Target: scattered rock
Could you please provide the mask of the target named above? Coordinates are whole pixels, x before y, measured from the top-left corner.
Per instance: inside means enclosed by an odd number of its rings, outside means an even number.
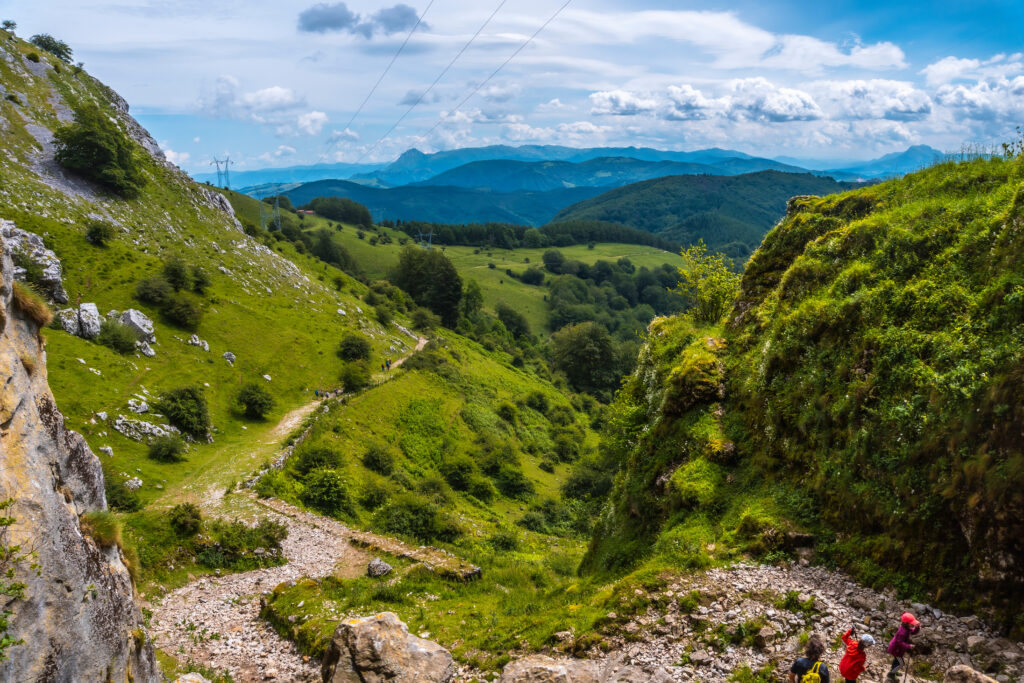
[[[236,355],[229,351],[223,354],[222,356],[228,363],[233,365],[236,359]]]
[[[176,679],[173,683],[211,683],[210,680],[197,673],[192,672],[184,675]]]
[[[155,349],[154,351],[147,341],[137,341],[136,346],[143,355],[147,357],[152,357],[156,355]]]
[[[965,665],[959,665],[953,667],[947,671],[943,681],[945,683],[996,683],[996,680]]]
[[[124,325],[132,329],[139,337],[142,342],[156,343],[156,339],[154,331],[154,325],[151,319],[143,313],[135,309],[128,309],[119,315],[119,321]]]
[[[406,625],[393,613],[385,612],[369,617],[342,620],[336,629],[322,663],[322,675],[324,683],[362,683],[366,681],[388,681],[392,683],[446,683],[454,678],[456,670],[451,654],[438,644],[411,635]]]
[[[54,252],[46,248],[41,236],[16,228],[13,222],[0,219],[0,230],[6,246],[12,253],[25,255],[43,271],[39,283],[53,302],[65,305],[68,301],[68,296],[62,285],[62,267],[60,261]],[[16,263],[13,268],[14,279],[24,281],[27,271]]]
[[[269,382],[272,381],[271,375],[265,374],[261,377],[267,381]]]
[[[498,683],[669,683],[673,680],[664,668],[655,664],[647,666],[639,666],[629,662],[627,657],[621,655],[599,661],[574,659],[555,659],[542,655],[535,655],[514,661],[507,665]]]
[[[209,345],[207,341],[201,339],[194,333],[186,343],[187,344],[201,348],[205,351],[209,352]]]
[[[124,482],[124,487],[131,491],[135,491],[139,490],[143,486],[143,481],[137,477],[133,477]]]
[[[96,413],[95,414],[96,418],[101,421],[106,421],[108,418],[108,414],[104,411],[100,411]]]
[[[367,571],[367,576],[375,578],[384,576],[392,571],[393,567],[379,558],[375,558],[368,564]]]
[[[146,401],[134,398],[128,399],[128,408],[134,413],[141,414],[149,411],[149,406]]]
[[[56,314],[61,327],[68,333],[82,338],[93,339],[99,334],[103,320],[95,303],[82,303],[78,309],[73,308],[63,309]]]
[[[137,441],[147,441],[155,437],[168,436],[179,432],[175,427],[168,425],[160,425],[145,421],[133,419],[123,415],[119,415],[113,422],[112,427],[117,431],[128,438]]]
[[[99,448],[99,451],[103,453],[109,457],[113,457],[113,449],[109,446],[103,446]]]

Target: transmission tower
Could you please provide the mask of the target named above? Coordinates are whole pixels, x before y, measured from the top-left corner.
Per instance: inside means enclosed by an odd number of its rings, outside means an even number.
[[[258,192],[257,196],[259,207],[259,225],[261,232],[266,230],[266,221],[267,215],[266,211],[267,205],[264,199],[264,195]]]
[[[224,173],[221,168],[222,161],[214,157],[213,161],[209,164],[216,166],[217,181],[216,185],[219,187],[222,187],[224,183]]]
[[[429,251],[432,247],[432,242],[433,232],[432,227],[430,231],[427,235],[423,234],[421,230],[418,230],[418,236],[421,248]]]
[[[230,184],[229,167],[232,163],[229,156],[226,156],[224,160],[220,160],[214,157],[211,165],[216,165],[217,179],[217,185],[226,189],[230,189]],[[223,163],[223,171],[221,166]]]
[[[277,192],[274,197],[273,218],[276,230],[281,231],[281,219],[279,201],[281,193]]]

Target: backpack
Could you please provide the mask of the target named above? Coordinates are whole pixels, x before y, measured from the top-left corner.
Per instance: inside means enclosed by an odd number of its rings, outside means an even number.
[[[800,683],[821,683],[822,680],[819,672],[821,666],[821,662],[816,662],[810,670],[801,677]]]

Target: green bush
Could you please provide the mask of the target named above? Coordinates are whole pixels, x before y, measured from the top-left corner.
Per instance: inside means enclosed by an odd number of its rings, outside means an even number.
[[[303,502],[310,507],[322,513],[333,516],[341,513],[354,514],[354,510],[348,490],[348,485],[341,473],[334,469],[315,469],[307,475],[302,496]]]
[[[495,484],[498,490],[504,495],[510,498],[521,499],[528,499],[534,492],[534,487],[531,481],[524,475],[522,471],[510,465],[503,465],[499,470],[495,478]]]
[[[449,485],[455,490],[464,491],[468,490],[469,486],[477,472],[477,468],[475,462],[469,457],[465,455],[457,455],[441,463],[440,472]]]
[[[411,313],[410,318],[415,329],[426,331],[440,326],[441,322],[439,317],[426,308],[418,307]]]
[[[365,388],[370,384],[371,376],[369,369],[364,362],[350,362],[345,364],[340,374],[340,379],[346,392],[354,392],[359,391]]]
[[[113,510],[121,512],[135,512],[142,509],[144,505],[138,493],[127,488],[124,484],[124,480],[113,477],[105,477],[105,490],[108,507]]]
[[[198,294],[204,294],[208,288],[212,283],[212,279],[205,269],[197,265],[193,265],[190,269],[192,284],[192,290]]]
[[[149,446],[148,453],[148,457],[159,462],[171,463],[183,461],[185,459],[183,454],[185,446],[183,440],[178,436],[174,434],[156,437]]]
[[[508,423],[513,424],[516,420],[518,416],[518,411],[515,405],[508,402],[502,402],[498,407],[496,411],[497,415],[503,420]]]
[[[479,500],[484,503],[488,503],[492,501],[496,494],[496,490],[491,482],[485,478],[480,476],[476,476],[471,479],[467,488],[468,493]]]
[[[155,275],[139,280],[136,284],[135,297],[143,302],[158,306],[162,305],[171,295],[173,290],[170,284],[162,275]]]
[[[213,542],[206,544],[201,544],[196,560],[202,565],[213,568],[246,568],[272,565],[281,563],[280,545],[288,534],[287,527],[280,523],[263,518],[253,528],[238,520],[228,522],[214,521],[207,525]],[[259,548],[263,549],[263,554],[253,552]]]
[[[193,385],[170,390],[162,395],[157,403],[158,409],[166,415],[170,423],[186,434],[198,438],[205,438],[210,425],[207,403],[201,386]]]
[[[202,320],[202,312],[197,303],[187,294],[179,292],[170,294],[163,302],[161,311],[168,320],[174,324],[187,330],[194,331]]]
[[[145,181],[140,163],[135,152],[134,145],[111,119],[94,104],[76,110],[74,123],[57,128],[54,135],[57,149],[55,157],[62,166],[77,173],[126,198],[138,196]]]
[[[73,51],[67,43],[52,36],[44,33],[31,36],[30,41],[35,46],[52,54],[65,63],[70,64],[73,53]]]
[[[115,320],[108,319],[102,322],[100,333],[96,338],[97,342],[123,355],[129,354],[135,351],[138,335],[134,329]]]
[[[28,60],[35,63],[40,63],[40,58],[37,52],[30,52],[25,56]]]
[[[95,510],[83,514],[79,519],[82,531],[93,539],[100,548],[107,548],[122,545],[122,531],[120,523],[112,512],[105,510]]]
[[[368,360],[371,356],[372,348],[369,341],[364,335],[353,332],[349,332],[344,335],[338,345],[337,354],[340,359],[347,361]]]
[[[327,446],[320,445],[316,446],[309,446],[303,445],[294,454],[291,459],[291,463],[300,476],[304,476],[315,470],[322,469],[336,469],[341,465],[342,459],[341,453]]]
[[[517,533],[510,529],[498,529],[488,540],[489,544],[497,550],[505,552],[509,552],[518,549],[519,545],[519,537]]]
[[[191,289],[193,282],[191,270],[183,258],[179,255],[171,255],[165,262],[162,271],[163,276],[172,287],[176,291]]]
[[[253,382],[249,382],[241,387],[236,397],[237,402],[243,407],[246,416],[253,419],[263,419],[268,412],[274,408],[274,400],[268,390],[260,384]]]
[[[201,527],[202,518],[200,510],[195,504],[189,503],[183,503],[174,506],[171,510],[168,517],[171,528],[178,534],[182,536],[189,537],[195,536],[199,531]]]
[[[428,476],[417,482],[416,491],[435,504],[445,506],[449,505],[452,499],[451,492],[451,488],[442,478],[435,476]]]
[[[367,468],[384,476],[390,476],[394,470],[395,461],[392,453],[381,446],[377,444],[371,444],[367,449],[362,458],[362,462]]]
[[[461,535],[461,530],[446,516],[441,514],[435,505],[420,496],[406,493],[395,497],[376,514],[375,523],[384,532],[412,537],[424,543],[436,541],[451,541]]]
[[[556,465],[555,461],[549,457],[547,457],[541,461],[538,466],[541,470],[550,473],[554,473]]]
[[[95,246],[104,247],[116,237],[116,231],[113,225],[102,221],[91,221],[88,226],[86,232],[86,239]]]
[[[387,306],[379,305],[375,307],[375,317],[381,325],[388,326],[392,321],[393,315],[390,309]]]
[[[391,497],[391,490],[387,485],[380,481],[372,479],[365,482],[359,495],[358,502],[364,509],[371,511],[377,510],[389,501]]]

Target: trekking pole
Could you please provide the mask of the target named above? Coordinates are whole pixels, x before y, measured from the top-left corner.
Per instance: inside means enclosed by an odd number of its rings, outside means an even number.
[[[906,658],[906,667],[904,672],[903,683],[906,683],[911,666],[912,657],[908,654]]]

